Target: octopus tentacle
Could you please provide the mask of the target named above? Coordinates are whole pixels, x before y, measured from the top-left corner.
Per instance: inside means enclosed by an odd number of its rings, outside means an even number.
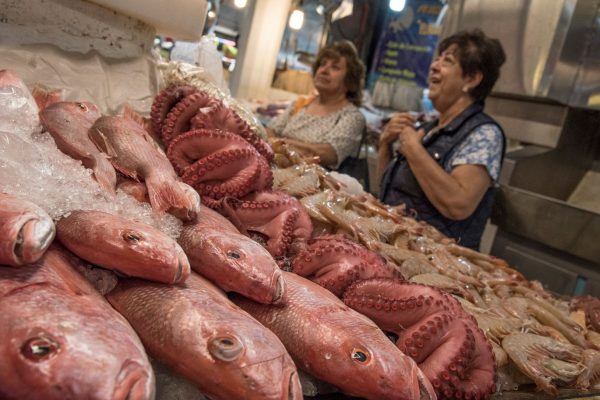
[[[456,299],[434,288],[404,281],[379,278],[356,282],[345,291],[343,299],[346,304],[375,321],[381,329],[393,332],[398,336],[397,345],[404,352],[415,359],[434,387],[440,398],[488,398],[495,389],[496,364],[492,348],[472,316],[466,313]]]
[[[474,325],[473,333],[475,341],[474,345],[475,349],[474,353],[469,363],[469,368],[465,373],[465,377],[457,384],[455,384],[455,396],[465,398],[489,398],[492,393],[496,390],[496,361],[492,346],[483,333],[474,322],[472,328]]]
[[[164,121],[172,107],[183,98],[197,91],[197,89],[191,86],[171,86],[161,91],[155,98],[151,107],[150,117],[151,116],[152,129],[156,137],[161,137],[162,130]]]
[[[226,196],[243,197],[255,190],[263,190],[272,186],[272,174],[265,159],[248,143],[242,138],[232,133],[214,129],[199,129],[184,133],[174,138],[168,148],[167,155],[175,169],[186,183],[192,186],[203,196],[219,199]]]
[[[190,121],[200,108],[210,108],[214,107],[219,103],[204,92],[194,92],[181,100],[170,110],[165,119],[163,125],[161,135],[163,142],[167,145],[178,135],[189,130],[190,126]]]
[[[189,169],[184,175],[182,179],[185,181],[189,180],[191,185],[203,196],[208,196],[214,199],[219,199],[226,196],[243,197],[253,190],[259,179],[261,171],[260,166],[252,161],[253,154],[249,152],[242,153],[241,155],[235,156],[238,152],[234,150],[230,154],[230,158],[223,161],[219,158],[215,161],[200,160]],[[228,177],[226,180],[218,179],[219,175]],[[232,167],[238,170],[235,174],[231,174]],[[214,156],[219,156],[222,154],[218,153]]]
[[[325,235],[309,240],[307,244],[294,258],[292,262],[292,271],[302,276],[307,277],[330,291],[339,297],[350,284],[356,281],[376,277],[383,277],[403,279],[402,275],[390,265],[378,254],[340,235]]]
[[[218,210],[231,220],[242,233],[260,240],[271,254],[275,257],[281,257],[287,254],[294,242],[305,242],[312,236],[312,223],[307,212],[298,200],[281,192],[267,192],[263,191],[250,194],[243,199],[227,198],[224,205]]]
[[[258,161],[261,168],[261,173],[257,185],[256,190],[259,191],[271,190],[273,187],[273,174],[271,169],[267,161],[264,157],[259,157]]]
[[[224,151],[232,149],[253,149],[244,140],[235,135],[216,129],[212,130],[204,129],[202,130],[194,130],[183,133],[173,139],[167,150],[167,156],[176,171],[179,175],[183,174],[185,170],[197,161],[219,150]]]
[[[248,124],[236,113],[224,104],[220,102],[212,108],[205,110],[199,110],[190,122],[193,129],[199,129],[204,128],[211,129],[218,128],[232,132],[240,136],[254,147],[262,155],[266,158],[268,162],[272,162],[274,158],[274,154],[270,146],[254,133]]]

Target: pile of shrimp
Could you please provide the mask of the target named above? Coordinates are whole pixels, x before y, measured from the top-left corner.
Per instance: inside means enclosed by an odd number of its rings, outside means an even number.
[[[390,207],[383,204],[370,194],[347,189],[344,182],[317,164],[314,159],[303,158],[294,148],[284,144],[273,145],[275,154],[274,187],[298,198],[308,211],[314,224],[313,236],[335,233],[342,234],[380,254],[396,267],[407,280],[436,287],[449,293],[459,299],[464,309],[474,317],[493,347],[497,364],[497,391],[519,390],[533,384],[537,389],[556,396],[560,387],[567,387],[581,390],[600,389],[600,334],[586,317],[583,303],[551,294],[539,282],[528,280],[504,260],[463,247],[428,224],[418,221],[401,207]]]

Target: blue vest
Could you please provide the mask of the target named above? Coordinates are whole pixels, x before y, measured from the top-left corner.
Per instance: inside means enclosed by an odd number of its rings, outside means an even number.
[[[491,213],[495,195],[495,184],[489,188],[474,212],[464,220],[454,220],[444,217],[427,198],[412,172],[407,161],[402,155],[398,154],[396,158],[388,165],[382,178],[380,193],[380,199],[385,203],[391,205],[405,204],[408,210],[414,210],[418,220],[422,220],[435,227],[449,237],[455,238],[460,245],[478,250],[482,234],[487,220]],[[500,126],[489,116],[483,112],[483,102],[475,102],[460,114],[445,127],[430,137],[426,136],[423,145],[430,155],[443,167],[464,140],[479,126],[485,124],[495,124],[502,133],[503,140],[502,159],[506,148],[504,133]],[[424,125],[425,133],[437,126],[437,120]]]

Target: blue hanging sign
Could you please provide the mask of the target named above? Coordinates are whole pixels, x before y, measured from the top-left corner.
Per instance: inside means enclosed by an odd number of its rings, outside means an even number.
[[[442,3],[438,0],[407,0],[407,4],[404,10],[400,12],[388,12],[385,21],[385,26],[378,43],[369,77],[369,86],[372,88],[376,81],[391,82],[399,82],[411,86],[427,87],[427,80],[428,72],[437,44],[440,28],[436,23],[442,8]]]

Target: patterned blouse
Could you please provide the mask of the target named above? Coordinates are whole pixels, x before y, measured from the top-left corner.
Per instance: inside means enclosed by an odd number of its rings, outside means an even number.
[[[485,124],[478,127],[462,142],[443,168],[449,173],[453,167],[466,164],[475,164],[485,166],[492,180],[497,182],[499,177],[502,155],[502,133],[495,124]]]
[[[293,114],[294,102],[284,112],[270,121],[268,125],[278,136],[299,140],[304,142],[320,144],[327,143],[333,147],[337,156],[337,164],[328,166],[335,170],[346,157],[356,155],[366,123],[363,115],[355,105],[349,104],[337,111],[327,116],[317,116],[308,114],[305,107],[300,109],[297,113]]]

